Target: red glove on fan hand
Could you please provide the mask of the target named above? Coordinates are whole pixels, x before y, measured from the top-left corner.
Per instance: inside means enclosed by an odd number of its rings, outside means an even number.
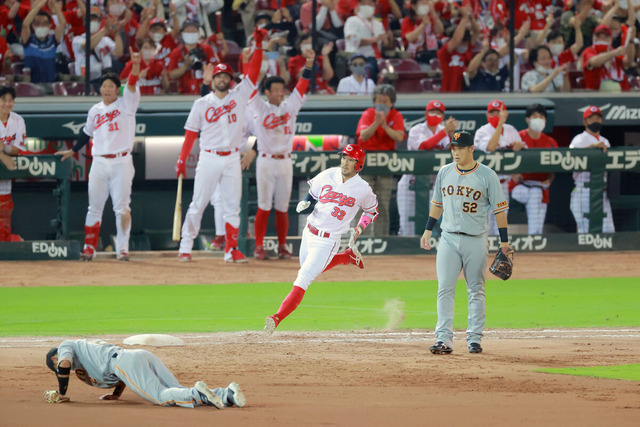
[[[268,36],[268,32],[265,28],[260,28],[262,29],[256,28],[253,35],[257,47],[262,47],[262,43],[267,36]]]
[[[176,164],[175,169],[178,179],[182,174],[186,179],[186,164],[184,160],[180,159],[179,158]]]

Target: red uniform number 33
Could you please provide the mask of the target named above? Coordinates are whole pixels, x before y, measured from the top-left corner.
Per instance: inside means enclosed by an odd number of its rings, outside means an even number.
[[[334,207],[334,209],[331,213],[331,215],[335,217],[339,220],[341,220],[345,217],[346,213],[345,211],[338,208],[339,207]]]

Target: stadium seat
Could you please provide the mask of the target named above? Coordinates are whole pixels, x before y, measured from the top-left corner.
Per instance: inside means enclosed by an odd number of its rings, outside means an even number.
[[[577,81],[579,77],[585,78],[584,77],[582,70],[577,70],[575,71],[569,71],[568,79],[569,79],[570,86],[572,90],[577,89],[581,89],[578,87],[578,83]],[[584,89],[584,83],[582,88]]]
[[[416,80],[415,87],[419,86],[419,80],[428,77],[421,69],[419,65],[415,60],[411,59],[390,58],[377,61],[380,73],[379,75],[394,76],[390,78],[399,82],[401,80]],[[413,85],[413,83],[403,83],[403,88],[405,84],[409,85]]]
[[[337,50],[340,51],[345,51],[346,45],[346,40],[344,39],[339,39],[335,42]]]
[[[23,62],[16,62],[11,64],[11,69],[13,74],[16,75],[21,75],[23,70],[24,64]]]
[[[85,84],[81,82],[65,81],[61,82],[56,82],[52,84],[53,94],[60,96],[79,96],[84,95],[85,91]]]
[[[429,64],[432,70],[437,70],[441,71],[441,68],[439,58],[435,57],[435,58],[430,59]]]
[[[640,76],[633,76],[628,79],[631,90],[640,90]]]
[[[576,86],[575,89],[585,89],[585,80],[584,76],[580,76],[576,78],[576,83],[575,81]]]
[[[12,84],[15,89],[17,97],[37,97],[42,95],[40,88],[36,85],[31,83],[21,82],[16,82]]]
[[[422,80],[414,79],[405,79],[401,77],[395,83],[396,92],[401,93],[419,93],[423,91],[423,87],[421,83]]]
[[[230,66],[234,72],[238,72],[238,62],[242,52],[242,50],[236,42],[232,40],[226,40],[228,48],[228,52],[224,62]]]

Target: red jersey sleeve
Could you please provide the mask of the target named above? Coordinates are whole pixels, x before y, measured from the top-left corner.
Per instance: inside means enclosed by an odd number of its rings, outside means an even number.
[[[133,63],[132,62],[131,60],[127,62],[124,68],[119,77],[121,81],[127,78],[131,72]]]
[[[558,57],[559,66],[561,66],[565,64],[575,62],[577,59],[571,50],[572,49],[567,49],[560,53]]]
[[[363,113],[359,121],[357,126],[356,135],[358,138],[358,143],[360,144],[364,141],[361,141],[360,136],[361,131],[368,128],[375,120],[375,108],[369,108]]]
[[[163,60],[154,60],[149,64],[147,74],[147,79],[151,79],[157,77],[159,77],[162,73],[164,69],[164,64]]]
[[[182,52],[181,51],[182,47],[181,46],[176,48],[171,52],[169,60],[169,64],[168,68],[169,70],[173,70],[179,67],[179,63],[183,58]]]
[[[397,110],[393,110],[394,113],[392,117],[392,121],[390,122],[391,126],[391,128],[397,131],[402,131],[403,135],[403,139],[407,137],[406,136],[404,121],[402,114],[398,111]]]
[[[411,20],[408,16],[402,19],[401,28],[401,34],[403,42],[406,48],[407,44],[408,46],[408,41],[406,38],[406,34],[407,34],[413,31],[416,27],[416,26]]]

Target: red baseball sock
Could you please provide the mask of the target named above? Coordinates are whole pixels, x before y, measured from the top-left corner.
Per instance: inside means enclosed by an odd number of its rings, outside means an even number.
[[[225,223],[226,236],[225,243],[225,252],[229,252],[230,248],[237,248],[238,244],[238,237],[239,229],[232,226],[228,223]]]
[[[263,241],[266,234],[268,220],[269,214],[270,216],[270,211],[263,210],[258,208],[255,218],[254,230],[255,236],[255,241],[256,247],[263,245]]]
[[[343,265],[349,264],[349,257],[343,252],[344,253],[340,253],[336,254],[327,266],[323,271],[324,272],[328,271],[329,270],[338,265],[340,265],[345,264]]]
[[[279,245],[283,245],[286,244],[286,240],[288,232],[289,224],[288,212],[283,212],[276,210],[276,227]]]
[[[97,250],[98,243],[99,239],[100,226],[102,225],[98,222],[92,226],[85,226],[85,245],[90,246],[95,250]]]
[[[285,319],[292,312],[296,309],[302,300],[305,294],[305,290],[297,286],[293,286],[293,287],[289,294],[283,301],[278,311],[275,315],[278,323]]]

